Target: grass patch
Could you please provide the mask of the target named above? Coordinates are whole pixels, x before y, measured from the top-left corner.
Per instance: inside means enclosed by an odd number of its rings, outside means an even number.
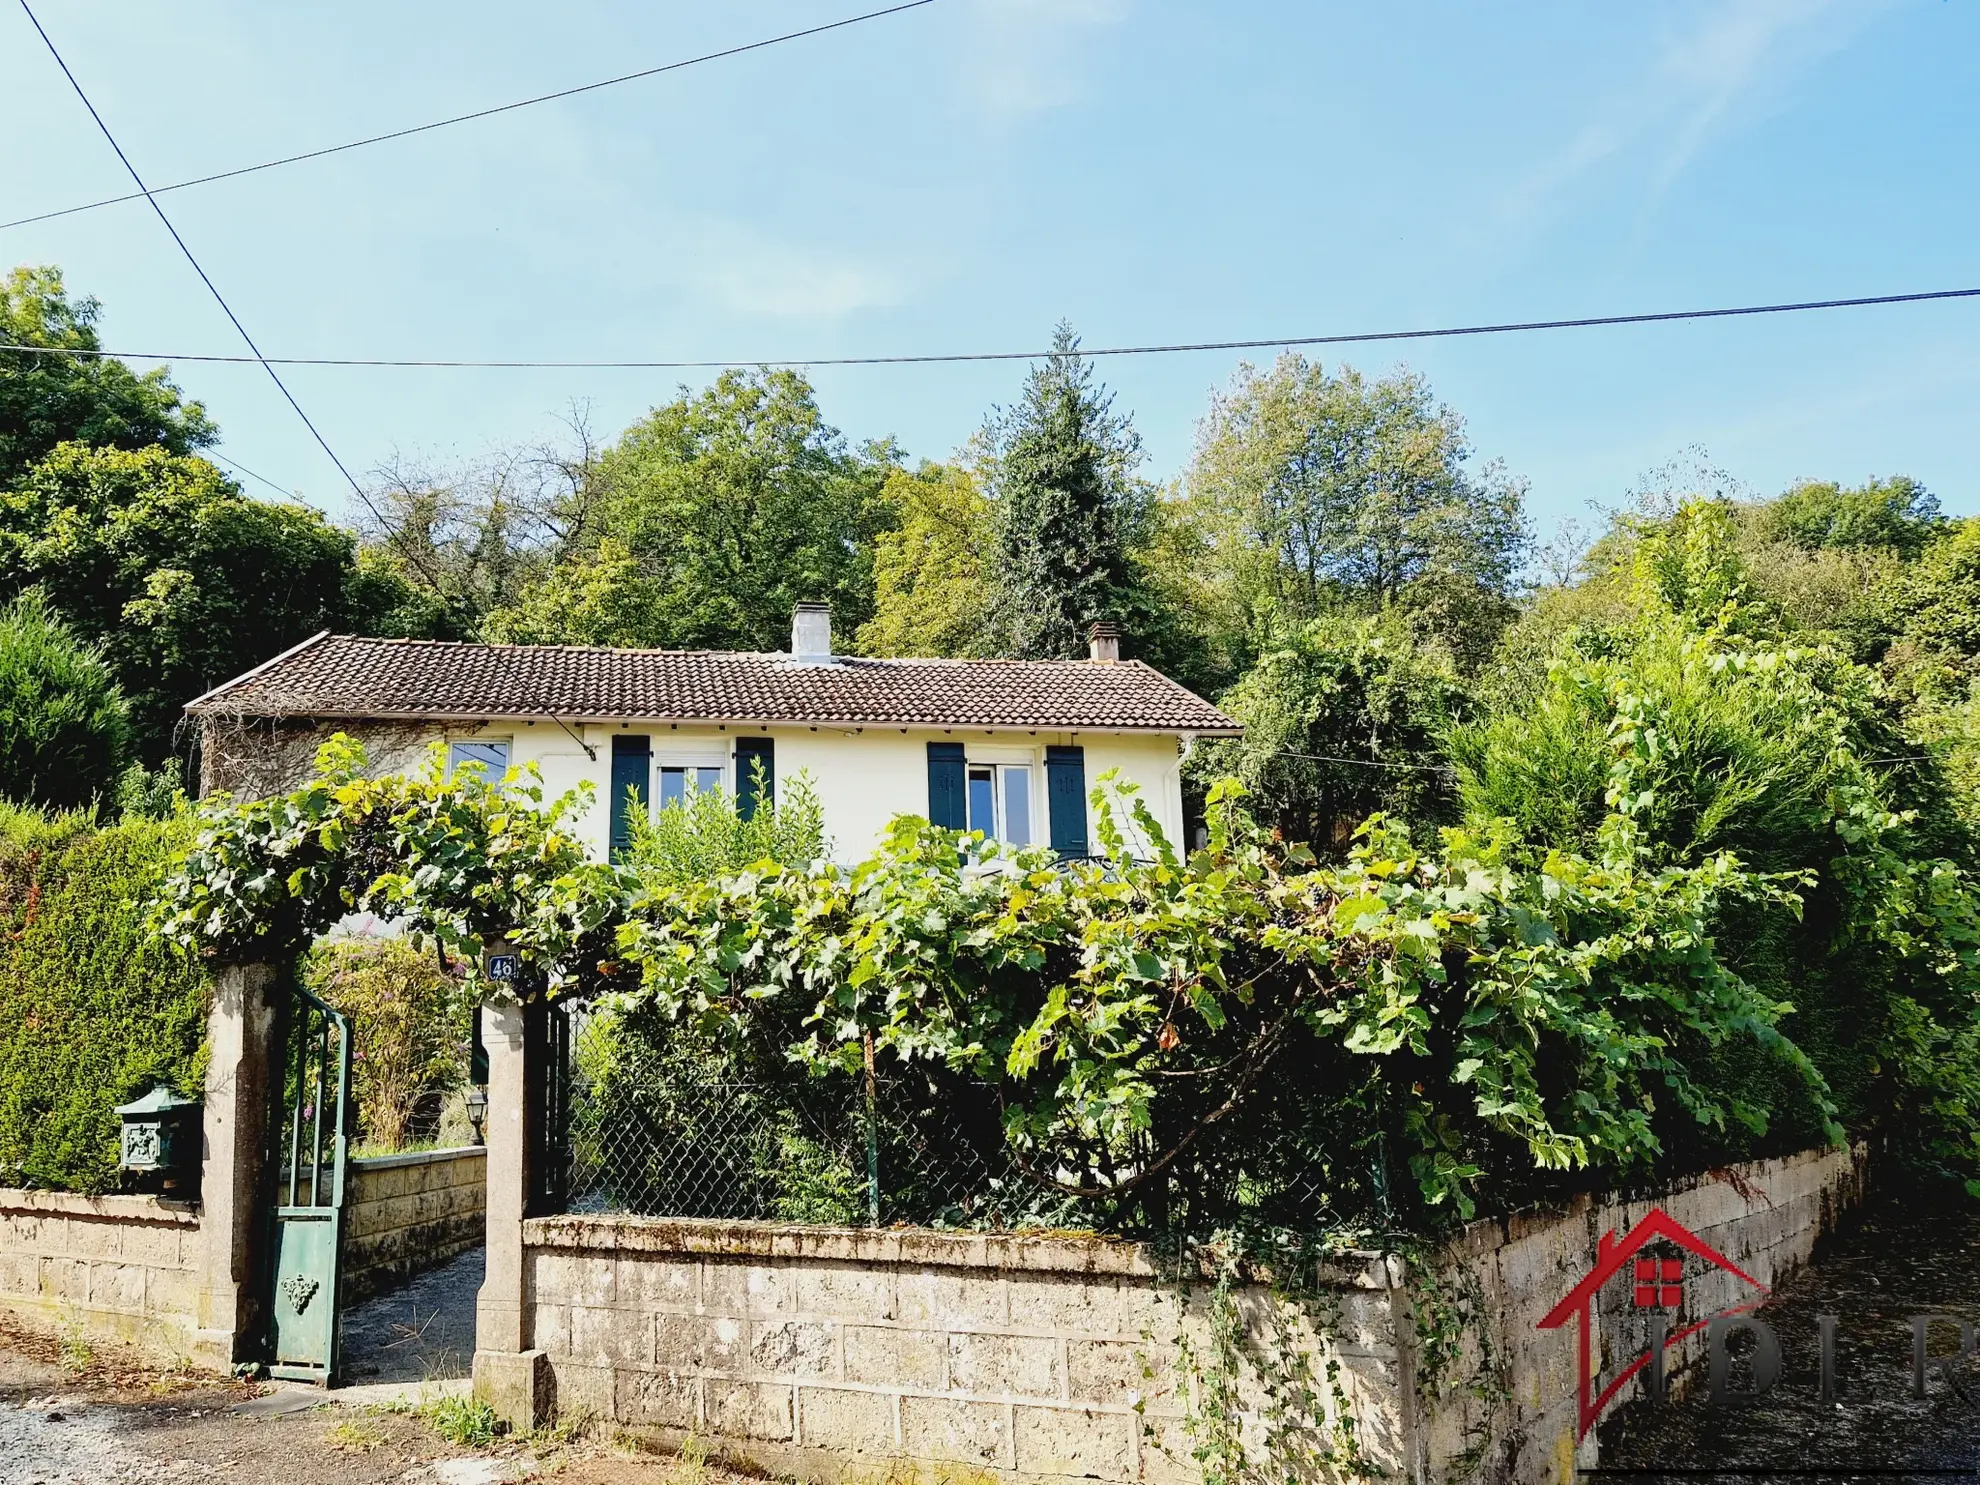
[[[95,1366],[97,1358],[93,1347],[79,1327],[66,1325],[61,1331],[58,1346],[58,1356],[61,1367],[72,1377],[81,1377]]]
[[[360,1418],[352,1418],[340,1422],[327,1429],[324,1436],[324,1443],[337,1453],[368,1454],[385,1442],[385,1433],[376,1423]]]
[[[413,1412],[430,1426],[446,1441],[460,1447],[471,1448],[490,1448],[506,1430],[506,1426],[487,1403],[467,1397],[450,1396],[417,1406]]]

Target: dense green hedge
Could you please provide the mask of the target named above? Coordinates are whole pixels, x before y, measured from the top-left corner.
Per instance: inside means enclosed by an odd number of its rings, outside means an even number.
[[[100,828],[85,814],[46,816],[0,804],[0,1039],[0,1183],[100,1193],[117,1185],[118,1121],[113,1109],[162,1081],[196,1095],[203,1079],[209,979],[199,967],[149,936],[144,926],[145,904],[187,833],[183,821],[136,820]]]

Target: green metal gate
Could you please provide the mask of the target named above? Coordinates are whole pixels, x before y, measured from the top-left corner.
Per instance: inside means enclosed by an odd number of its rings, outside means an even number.
[[[274,1226],[269,1304],[269,1371],[273,1377],[333,1384],[338,1370],[338,1305],[350,1107],[351,1026],[348,1018],[298,985],[291,992]]]

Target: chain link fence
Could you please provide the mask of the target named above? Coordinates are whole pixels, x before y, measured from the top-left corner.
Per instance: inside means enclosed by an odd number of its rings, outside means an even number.
[[[750,1074],[662,1029],[578,1006],[561,1036],[562,1208],[571,1212],[842,1225],[898,1225],[985,1230],[1082,1229],[1171,1238],[1243,1223],[1306,1230],[1338,1225],[1340,1197],[1367,1213],[1385,1205],[1379,1151],[1348,1153],[1357,1175],[1343,1181],[1338,1126],[1302,1130],[1286,1122],[1295,1102],[1264,1089],[1242,1116],[1205,1131],[1161,1179],[1113,1202],[1069,1195],[1021,1169],[1006,1143],[996,1089],[951,1077],[812,1075],[795,1066]]]
[[[1040,1192],[1009,1162],[991,1089],[935,1089],[911,1079],[809,1076],[796,1067],[776,1078],[742,1077],[611,1015],[573,1011],[566,1062],[567,1211],[824,1224],[999,1228],[1034,1224]]]

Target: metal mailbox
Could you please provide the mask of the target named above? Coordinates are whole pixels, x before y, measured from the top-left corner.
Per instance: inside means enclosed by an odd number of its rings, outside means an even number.
[[[119,1167],[124,1171],[161,1180],[168,1186],[177,1185],[196,1171],[200,1156],[200,1100],[183,1098],[162,1083],[144,1096],[115,1110],[122,1122]]]

